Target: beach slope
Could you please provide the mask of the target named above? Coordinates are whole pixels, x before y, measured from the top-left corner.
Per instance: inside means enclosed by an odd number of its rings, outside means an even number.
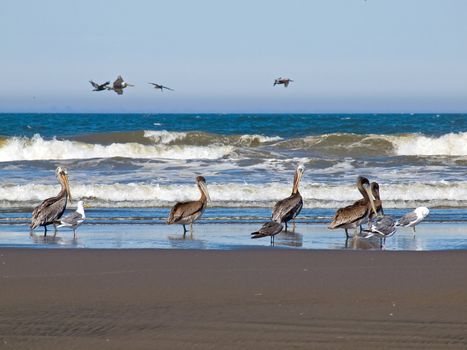
[[[295,251],[276,249],[221,251],[142,250],[0,249],[1,286],[0,291],[0,348],[23,349],[289,349],[294,348],[345,349],[437,349],[441,348],[466,349],[467,342],[467,253],[462,251],[440,252],[322,251]]]

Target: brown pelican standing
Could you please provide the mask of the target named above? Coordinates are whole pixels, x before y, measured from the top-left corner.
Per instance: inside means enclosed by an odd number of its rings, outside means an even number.
[[[361,231],[361,225],[368,221],[372,209],[376,214],[376,209],[374,203],[373,196],[370,188],[370,184],[367,178],[359,176],[357,180],[357,187],[364,198],[347,207],[338,209],[331,224],[327,227],[331,229],[344,228],[346,233],[346,237],[349,238],[348,229],[355,229],[355,234],[356,236],[359,227]]]
[[[71,194],[68,181],[68,175],[66,170],[58,167],[55,172],[58,179],[61,185],[61,189],[57,196],[46,199],[38,206],[33,210],[32,215],[31,223],[30,227],[32,231],[39,226],[44,226],[44,237],[47,233],[47,225],[54,224],[54,227],[56,221],[61,218],[66,208],[68,198],[71,202]]]
[[[251,238],[254,239],[269,236],[271,237],[271,245],[274,245],[274,236],[281,232],[283,228],[283,224],[274,221],[270,221],[270,222],[265,223],[258,231],[251,233]]]
[[[279,85],[283,85],[287,88],[290,82],[292,82],[294,81],[288,78],[284,78],[280,77],[280,78],[275,79],[273,86]]]
[[[163,92],[163,88],[164,89],[172,91],[176,91],[175,90],[165,86],[159,84],[153,83],[149,83],[147,84],[153,85],[155,89],[160,89],[162,93]]]
[[[382,206],[382,202],[380,197],[379,188],[379,184],[376,182],[372,182],[370,186],[370,191],[373,196],[374,204],[376,209],[376,213],[372,211],[371,210],[369,218],[370,220],[380,215],[384,216],[384,211]],[[365,198],[362,198],[353,204],[357,204],[361,202],[361,201],[365,201]],[[360,188],[359,190],[362,194],[363,197],[365,197],[365,191],[360,191]]]
[[[127,87],[132,87],[135,85],[129,84],[123,80],[123,78],[119,75],[115,81],[113,83],[112,87],[108,87],[109,90],[112,90],[116,92],[117,94],[122,95],[123,93],[123,89]]]
[[[272,216],[272,221],[280,223],[285,223],[285,231],[287,231],[287,222],[294,219],[300,212],[303,206],[303,200],[301,195],[298,189],[299,184],[304,172],[304,168],[303,165],[298,165],[295,172],[293,184],[292,194],[288,197],[282,200],[278,201],[275,205],[273,209]]]
[[[172,209],[167,220],[167,224],[179,224],[183,225],[184,235],[187,231],[185,225],[188,224],[192,225],[193,222],[200,218],[204,211],[206,207],[208,202],[210,202],[210,198],[207,187],[205,178],[202,176],[197,176],[196,181],[201,194],[200,199],[196,201],[180,202],[175,205]]]
[[[102,91],[108,89],[107,85],[111,84],[110,83],[110,81],[108,81],[102,84],[98,84],[91,80],[89,81],[94,88],[92,91]]]

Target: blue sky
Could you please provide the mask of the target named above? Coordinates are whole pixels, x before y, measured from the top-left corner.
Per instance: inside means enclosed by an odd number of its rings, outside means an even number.
[[[279,0],[221,1],[210,0],[120,1],[12,0],[2,2],[0,13],[1,65],[0,112],[315,112],[467,112],[467,0]],[[112,80],[119,74],[137,87],[127,89],[122,97],[111,92],[92,92],[88,79],[99,81]],[[277,76],[288,76],[296,81],[288,88],[271,86]],[[151,89],[149,81],[161,82],[177,91],[161,93]]]

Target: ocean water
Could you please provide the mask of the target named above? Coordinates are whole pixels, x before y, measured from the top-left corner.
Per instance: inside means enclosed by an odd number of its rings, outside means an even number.
[[[399,213],[423,205],[442,212],[440,221],[464,222],[467,218],[467,114],[340,114],[326,115],[304,114],[10,114],[0,114],[0,228],[20,224],[26,226],[32,208],[48,197],[55,195],[60,190],[53,171],[58,165],[68,169],[72,195],[75,200],[84,199],[93,209],[94,219],[105,217],[106,223],[144,223],[148,216],[151,223],[160,224],[171,206],[178,201],[196,199],[199,195],[193,179],[198,175],[205,175],[212,200],[212,209],[207,210],[205,217],[218,223],[260,221],[267,218],[274,203],[290,194],[294,170],[299,162],[306,167],[300,188],[304,201],[304,224],[315,224],[329,220],[335,209],[360,198],[354,182],[359,174],[379,182],[384,206]]]

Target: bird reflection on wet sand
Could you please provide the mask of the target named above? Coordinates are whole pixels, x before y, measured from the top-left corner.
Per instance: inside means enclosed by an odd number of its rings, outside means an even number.
[[[30,236],[31,240],[36,244],[54,245],[58,245],[62,246],[66,245],[69,246],[73,246],[78,244],[78,239],[76,238],[66,239],[60,236],[55,235],[53,236],[48,236],[38,235],[32,232],[31,231]]]
[[[381,250],[382,248],[381,240],[379,238],[375,237],[366,238],[357,236],[349,238],[345,238],[345,243],[344,248],[349,249],[355,249],[369,250],[367,249]]]

